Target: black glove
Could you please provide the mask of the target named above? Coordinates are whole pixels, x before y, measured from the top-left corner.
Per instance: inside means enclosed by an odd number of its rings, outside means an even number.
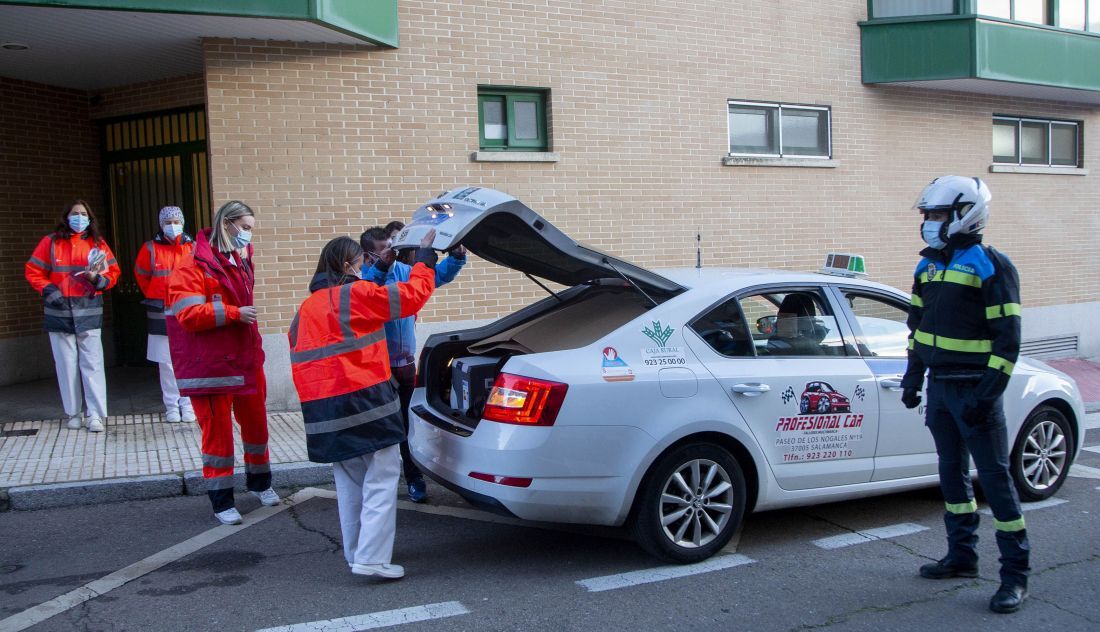
[[[919,389],[911,388],[905,388],[902,393],[901,400],[907,409],[912,409],[918,407],[922,401],[922,397]]]
[[[432,248],[428,247],[429,248],[417,248],[415,252],[415,263],[423,263],[433,270],[438,260],[438,254]]]
[[[961,415],[964,423],[973,428],[979,427],[985,424],[989,416],[992,409],[993,401],[981,398],[975,398],[963,406]]]

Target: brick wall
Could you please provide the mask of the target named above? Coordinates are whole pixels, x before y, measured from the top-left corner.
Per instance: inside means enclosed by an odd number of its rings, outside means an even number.
[[[1100,192],[1093,177],[990,174],[992,113],[1079,119],[1085,121],[1085,165],[1100,159],[1096,111],[1087,106],[861,84],[858,21],[865,18],[866,2],[648,2],[636,1],[536,3],[489,0],[457,2],[403,0],[400,4],[402,47],[396,50],[215,40],[204,43],[215,205],[239,197],[257,209],[258,294],[266,334],[284,330],[301,299],[321,246],[331,237],[410,215],[416,206],[448,187],[486,185],[514,194],[576,239],[650,267],[694,265],[694,231],[702,230],[705,265],[746,265],[817,270],[827,249],[864,253],[873,279],[907,288],[919,248],[918,215],[909,209],[922,187],[935,175],[954,173],[984,176],[995,194],[988,240],[1015,259],[1023,277],[1023,301],[1030,306],[1099,300],[1097,236]],[[836,169],[723,167],[727,143],[726,102],[728,98],[831,105]],[[551,89],[552,150],[561,153],[561,162],[546,164],[473,163],[468,156],[478,149],[477,84],[535,86]],[[421,316],[424,322],[495,317],[544,295],[520,275],[474,260],[455,283],[441,290]]]
[[[0,231],[0,339],[41,333],[42,312],[40,298],[24,280],[24,265],[39,240],[53,229],[68,200],[79,197],[88,200],[95,211],[102,213],[101,179],[98,142],[95,126],[90,123],[87,95],[81,91],[64,89],[0,77]]]
[[[93,91],[89,95],[93,104],[90,110],[91,117],[95,119],[116,117],[185,107],[202,104],[205,97],[205,82],[202,74],[147,82]]]

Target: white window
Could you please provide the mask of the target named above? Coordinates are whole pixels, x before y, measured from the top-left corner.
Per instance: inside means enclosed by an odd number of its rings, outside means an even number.
[[[758,102],[728,101],[729,153],[734,156],[792,157],[803,158],[831,158],[831,115],[829,107]]]
[[[1080,126],[1078,122],[999,116],[994,116],[993,121],[993,163],[1002,164],[1066,167],[1080,167]]]

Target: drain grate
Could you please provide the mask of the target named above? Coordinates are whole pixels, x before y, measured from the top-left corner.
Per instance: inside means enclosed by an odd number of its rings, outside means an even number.
[[[39,429],[21,429],[19,430],[0,431],[0,437],[14,437],[35,436],[39,431]]]

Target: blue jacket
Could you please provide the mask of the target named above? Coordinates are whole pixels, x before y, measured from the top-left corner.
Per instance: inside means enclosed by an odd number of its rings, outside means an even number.
[[[386,322],[384,326],[391,367],[397,367],[415,363],[416,346],[415,331],[415,316]],[[375,265],[364,265],[360,277],[380,285],[386,285],[408,281],[412,266],[399,262],[394,262],[388,271],[381,269]],[[449,256],[437,265],[435,271],[435,282],[437,288],[452,281],[466,263],[466,257]]]

